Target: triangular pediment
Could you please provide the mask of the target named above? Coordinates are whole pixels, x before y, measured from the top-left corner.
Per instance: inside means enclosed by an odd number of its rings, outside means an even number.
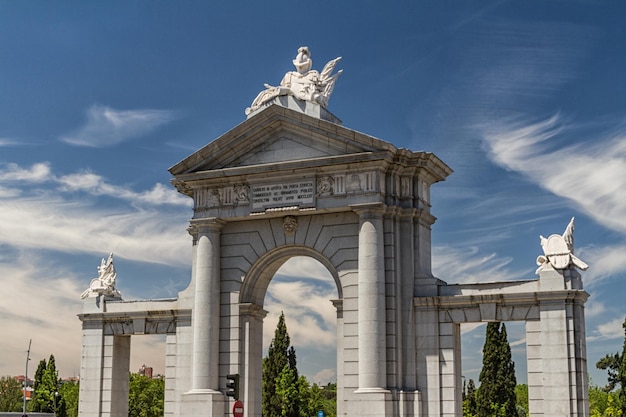
[[[395,151],[396,149],[392,144],[363,134],[334,123],[316,118],[297,111],[276,105],[272,105],[254,115],[174,166],[169,171],[174,175],[189,174],[197,172],[249,166],[282,163],[303,160],[310,160],[384,151]]]

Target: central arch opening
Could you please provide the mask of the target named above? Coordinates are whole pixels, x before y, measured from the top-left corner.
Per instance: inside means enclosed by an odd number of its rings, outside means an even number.
[[[285,322],[291,345],[295,348],[298,374],[305,377],[309,387],[309,392],[328,397],[333,394],[325,391],[333,389],[336,394],[337,370],[337,310],[332,301],[338,299],[338,289],[331,273],[322,263],[309,256],[292,256],[276,272],[270,282],[265,295],[263,307],[268,313],[263,322],[263,357],[267,358],[269,345],[274,337],[280,315],[284,314]],[[336,409],[327,411],[326,415],[334,415]]]

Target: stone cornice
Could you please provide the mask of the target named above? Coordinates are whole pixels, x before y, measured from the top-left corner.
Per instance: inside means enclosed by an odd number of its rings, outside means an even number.
[[[459,295],[450,296],[414,297],[414,306],[419,309],[430,309],[435,308],[440,309],[474,307],[481,304],[514,305],[536,305],[552,303],[569,302],[584,304],[590,295],[585,290],[560,290],[556,291],[545,291],[514,293]]]
[[[101,329],[107,334],[123,335],[142,334],[168,334],[175,333],[176,326],[189,326],[191,323],[191,309],[173,309],[171,310],[125,311],[117,312],[85,313],[77,315],[83,324],[83,329]]]

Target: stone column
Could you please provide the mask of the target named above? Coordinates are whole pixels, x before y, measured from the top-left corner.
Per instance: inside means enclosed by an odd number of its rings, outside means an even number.
[[[194,304],[192,314],[193,342],[192,349],[192,391],[200,392],[205,391],[219,391],[219,341],[220,319],[220,233],[224,222],[218,219],[210,219],[192,220],[192,227],[195,235],[196,245],[196,261],[194,267],[195,286],[194,295]]]
[[[384,390],[386,386],[386,322],[384,249],[383,214],[383,204],[368,204],[351,207],[360,215],[359,235],[358,262],[358,338],[359,388],[357,392],[367,392]]]
[[[261,306],[250,303],[239,304],[239,311],[241,327],[241,338],[240,353],[241,357],[240,378],[240,399],[245,404],[244,409],[244,417],[260,416],[262,409],[262,401],[261,397],[262,391],[262,361],[261,361],[263,345],[263,320],[268,313]]]

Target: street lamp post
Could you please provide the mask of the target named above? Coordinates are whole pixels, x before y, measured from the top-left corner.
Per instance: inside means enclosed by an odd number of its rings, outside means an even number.
[[[26,417],[26,395],[28,368],[28,363],[30,359],[30,351],[31,347],[32,339],[29,339],[29,346],[28,348],[26,362],[24,379],[23,386],[23,416],[21,417]]]

